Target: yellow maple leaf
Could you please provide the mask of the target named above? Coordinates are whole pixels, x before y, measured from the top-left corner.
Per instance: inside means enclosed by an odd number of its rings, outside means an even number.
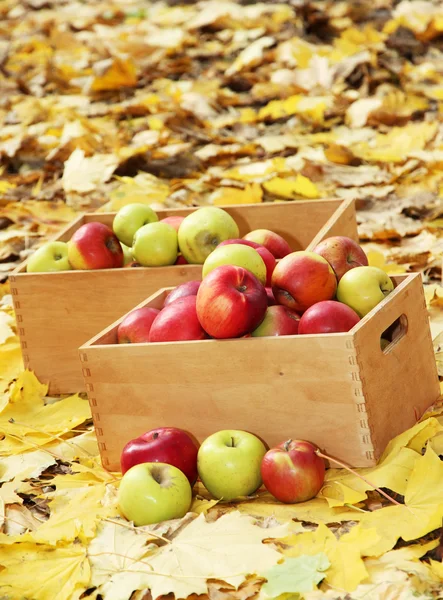
[[[387,263],[385,258],[382,252],[372,250],[367,253],[368,261],[368,265],[377,267],[385,271],[389,275],[394,275],[403,273],[407,272],[407,268],[403,265],[399,265],[395,263]]]
[[[0,547],[0,564],[3,568],[0,572],[0,597],[12,600],[22,600],[26,598],[34,600],[71,600],[78,599],[88,586],[90,578],[90,570],[85,548],[78,544],[67,547],[56,548],[30,543],[24,543]]]
[[[133,87],[137,85],[137,70],[135,65],[131,59],[124,59],[115,58],[108,61],[102,61],[107,63],[104,67],[104,72],[101,74],[95,77],[91,87],[92,91],[97,92],[109,90],[116,90],[122,87]]]
[[[225,186],[221,187],[211,194],[210,199],[213,204],[217,206],[230,205],[256,204],[262,202],[263,191],[260,185],[254,183],[245,186],[244,190],[238,188]]]
[[[94,156],[86,157],[84,151],[77,148],[70,156],[64,165],[64,170],[62,178],[63,189],[67,192],[75,192],[84,193],[94,191],[98,185],[109,180],[119,163],[119,158],[114,154],[104,154],[96,153]],[[81,172],[81,177],[78,176]]]
[[[284,100],[273,100],[259,110],[258,119],[263,120],[269,119],[274,120],[297,114],[301,115],[317,123],[322,123],[324,119],[324,114],[330,103],[330,98],[326,97],[307,97],[300,95],[294,95]]]
[[[18,454],[0,458],[0,482],[5,482],[19,478],[33,478],[37,477],[48,467],[56,463],[54,457],[50,454],[42,450],[37,450],[33,451]]]
[[[152,205],[160,205],[164,203],[170,192],[169,186],[153,175],[146,173],[142,173],[133,178],[129,177],[116,178],[120,181],[120,185],[115,188],[110,194],[110,201],[102,207],[102,211],[117,211],[125,205],[136,202]]]
[[[300,196],[312,199],[319,198],[320,194],[316,185],[308,178],[300,174],[298,174],[295,180],[293,180],[277,177],[271,179],[263,184],[263,187],[270,193],[285,199],[294,199],[294,197]]]

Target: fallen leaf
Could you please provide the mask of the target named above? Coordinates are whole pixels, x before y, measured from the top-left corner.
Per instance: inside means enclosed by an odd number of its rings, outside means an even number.
[[[318,554],[309,556],[304,555],[294,558],[286,558],[283,563],[279,563],[264,574],[267,581],[261,588],[260,597],[267,598],[273,598],[286,593],[301,593],[310,591],[315,588],[320,581],[325,577],[325,571],[329,568],[330,563],[327,557],[323,552]]]

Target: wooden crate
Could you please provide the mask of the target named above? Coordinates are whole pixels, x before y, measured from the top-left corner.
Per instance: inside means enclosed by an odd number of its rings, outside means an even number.
[[[121,315],[162,287],[175,286],[186,281],[201,278],[201,265],[188,265],[148,268],[122,269],[108,269],[92,271],[70,271],[55,273],[27,273],[25,262],[9,276],[25,367],[34,371],[40,380],[49,384],[49,393],[54,394],[84,391],[84,383],[78,357],[78,347]],[[239,226],[241,236],[254,229],[267,228],[284,235],[294,250],[312,248],[321,240],[331,235],[341,234],[357,239],[357,231],[354,202],[333,200],[270,203],[251,205],[222,207],[233,216]],[[115,213],[103,214],[95,213],[81,216],[53,239],[67,241],[82,224],[92,221],[99,221],[111,226]],[[185,216],[198,208],[157,211],[159,218],[174,215]]]
[[[440,389],[420,274],[394,277],[395,289],[348,333],[295,336],[120,345],[116,343],[116,330],[123,317],[81,347],[79,351],[103,464],[108,470],[118,470],[121,450],[127,441],[152,428],[166,426],[174,426],[190,431],[200,442],[207,436],[222,429],[243,429],[256,434],[271,446],[290,438],[300,438],[312,441],[329,454],[357,467],[374,465],[390,439],[410,427],[440,395]],[[170,288],[161,290],[139,305],[161,308]],[[382,352],[379,338],[395,323],[395,333],[389,346]]]

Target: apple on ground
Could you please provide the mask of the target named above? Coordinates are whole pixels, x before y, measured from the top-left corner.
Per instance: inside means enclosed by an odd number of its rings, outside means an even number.
[[[188,296],[196,296],[201,283],[201,280],[193,280],[181,284],[176,287],[169,293],[164,302],[164,306],[168,306],[175,301],[180,298]]]
[[[132,248],[129,247],[122,243],[121,244],[122,248],[124,257],[124,266],[126,266],[134,261],[132,254]]]
[[[196,296],[186,296],[176,300],[161,310],[151,326],[149,337],[149,342],[165,342],[195,340],[201,340],[208,337],[197,316],[196,305]]]
[[[214,269],[210,274],[205,277],[200,285],[197,295],[197,313],[199,321],[206,332],[215,339],[241,337],[255,329],[263,320],[267,307],[267,295],[264,287],[254,275],[244,268],[231,265],[224,265]]]
[[[368,266],[356,267],[345,273],[338,284],[337,293],[337,299],[352,308],[360,317],[364,317],[368,313],[378,304],[394,289],[394,285],[387,273],[378,267]]]
[[[171,216],[163,218],[159,221],[170,225],[175,228],[178,234],[178,232],[179,228],[185,217],[181,216]]]
[[[122,247],[117,237],[109,227],[102,223],[98,222],[90,222],[83,225],[77,230],[76,230],[67,244],[69,262],[74,269],[83,270],[87,270],[111,268],[123,267],[124,256]]]
[[[239,229],[234,219],[224,210],[220,208],[212,206],[200,208],[185,217],[179,228],[178,235],[179,248],[182,254],[189,264],[203,264],[208,255],[223,241],[230,238],[239,238]]]
[[[277,500],[286,503],[295,503],[308,501],[317,495],[324,483],[325,471],[325,464],[323,459],[316,454],[316,447],[309,442],[302,440],[288,440],[267,452],[262,461],[261,468],[261,474],[264,486]]]
[[[238,244],[231,244],[233,245],[219,246],[208,256],[203,265],[202,273],[203,279],[216,268],[223,265],[233,265],[245,268],[258,278],[264,287],[266,283],[266,266],[258,251],[246,245]]]
[[[118,505],[121,512],[126,519],[133,522],[135,526],[143,526],[183,517],[189,510],[192,500],[192,489],[187,477],[180,469],[168,464],[157,462],[144,462],[131,467],[122,477],[118,492]]]
[[[249,246],[255,249],[262,258],[265,264],[266,268],[266,286],[270,286],[272,279],[272,275],[276,265],[276,260],[272,254],[268,249],[261,245],[251,241],[239,238],[241,239],[232,239],[223,241],[219,244],[218,248],[222,247],[226,245],[235,244],[241,244]]]
[[[243,236],[243,239],[255,242],[267,248],[273,255],[276,259],[281,258],[293,252],[292,249],[286,240],[278,234],[272,231],[265,229],[258,229],[250,232]]]
[[[46,243],[36,250],[28,259],[26,270],[31,273],[42,272],[51,272],[72,270],[68,258],[68,247],[66,243],[61,241],[53,241]]]
[[[264,319],[261,324],[251,333],[252,337],[274,336],[295,335],[299,332],[300,315],[293,310],[281,305],[268,306]]]
[[[299,325],[299,334],[321,334],[347,332],[351,330],[361,319],[356,312],[347,305],[337,301],[331,300],[329,301],[322,301],[315,304],[308,308],[302,315]]]
[[[143,266],[148,267],[164,266],[173,265],[176,261],[178,252],[177,233],[172,226],[165,223],[157,222],[153,222],[143,226],[135,233],[132,253],[136,261]]]
[[[158,216],[150,206],[142,203],[132,203],[122,207],[117,213],[114,218],[113,225],[113,230],[114,232],[122,243],[129,247],[133,245],[134,236],[137,230],[149,223],[158,221]]]
[[[351,269],[360,266],[368,266],[368,261],[367,256],[359,244],[351,238],[343,236],[332,236],[322,241],[314,248],[313,252],[319,254],[329,262],[335,273],[338,283],[344,274]]]
[[[260,439],[251,433],[239,430],[222,430],[211,435],[203,441],[198,452],[197,462],[198,474],[207,490],[216,498],[229,501],[241,496],[246,496],[251,494],[259,488],[262,482],[260,472],[261,461],[266,452],[266,448]]]
[[[169,464],[179,469],[185,474],[189,481],[192,487],[197,480],[197,455],[199,446],[186,432],[178,428],[172,427],[162,427],[151,430],[128,442],[123,449],[121,455],[121,469],[123,474],[136,464],[147,462],[159,462]]]
[[[284,305],[299,312],[303,312],[317,302],[332,299],[335,295],[337,287],[337,281],[333,270],[329,263],[320,255],[307,251],[298,251],[290,254],[279,261],[274,271],[272,279],[272,290],[277,303]]]
[[[268,306],[276,305],[276,301],[273,294],[272,289],[271,287],[266,287],[265,289],[267,294],[268,302]]]
[[[152,324],[155,319],[160,312],[160,310],[149,307],[141,307],[130,312],[123,320],[117,328],[117,338],[119,344],[126,343],[145,343],[149,342],[149,335]]]

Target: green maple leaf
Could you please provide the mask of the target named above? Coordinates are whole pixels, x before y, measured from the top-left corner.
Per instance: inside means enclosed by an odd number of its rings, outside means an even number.
[[[329,568],[330,563],[326,554],[321,553],[311,556],[304,555],[294,558],[288,558],[282,563],[278,564],[270,569],[264,576],[268,581],[263,585],[262,590],[266,595],[273,598],[285,593],[300,593],[312,591],[316,586],[325,576],[324,572]]]

